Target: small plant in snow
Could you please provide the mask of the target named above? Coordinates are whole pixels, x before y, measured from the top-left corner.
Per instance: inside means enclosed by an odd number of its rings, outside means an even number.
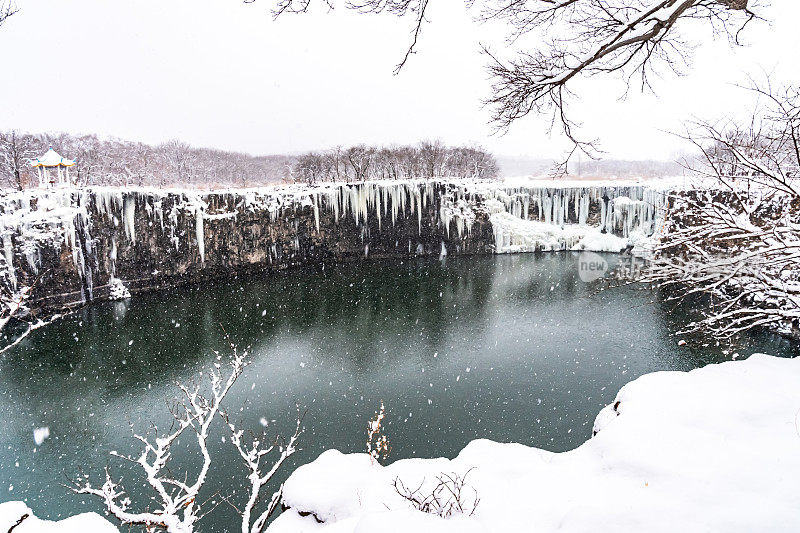
[[[474,488],[467,485],[466,478],[473,469],[469,469],[465,474],[459,475],[455,473],[442,473],[436,477],[436,483],[431,490],[424,490],[425,478],[416,489],[408,488],[399,478],[395,478],[393,485],[397,493],[417,510],[445,518],[458,514],[469,516],[473,515],[480,501],[477,492]]]
[[[382,422],[385,417],[385,410],[383,402],[381,400],[380,408],[372,419],[368,423],[368,436],[366,445],[367,453],[370,455],[371,461],[385,460],[391,450],[387,436],[382,433]]]
[[[222,356],[217,353],[216,360],[209,374],[210,390],[204,392],[198,382],[188,386],[178,385],[184,397],[170,409],[175,420],[168,432],[159,431],[154,425],[150,434],[133,436],[143,444],[139,456],[127,456],[112,451],[113,456],[135,463],[144,471],[147,484],[154,494],[146,511],[133,509],[133,503],[119,482],[113,478],[108,466],[105,471],[105,482],[99,487],[94,486],[87,480],[75,481],[72,488],[76,493],[97,496],[103,500],[108,512],[124,524],[141,526],[150,531],[165,531],[169,533],[193,533],[196,529],[198,520],[214,509],[216,503],[200,502],[198,495],[206,480],[212,461],[207,444],[212,424],[217,417],[222,419],[232,434],[230,441],[237,450],[247,466],[250,490],[244,507],[234,507],[242,517],[241,533],[261,533],[266,527],[266,521],[278,506],[283,487],[279,488],[253,518],[261,498],[261,492],[285,460],[297,450],[297,442],[301,431],[302,417],[298,416],[296,430],[288,442],[253,434],[247,440],[223,409],[222,402],[247,365],[246,352],[240,354],[235,345],[231,342],[232,356],[229,362],[230,372],[225,378],[222,371]],[[198,470],[193,473],[187,471],[181,476],[174,474],[175,466],[170,464],[172,457],[171,448],[183,434],[189,434],[190,441],[199,450],[202,460]],[[275,452],[275,459],[269,465],[264,461],[271,452]]]

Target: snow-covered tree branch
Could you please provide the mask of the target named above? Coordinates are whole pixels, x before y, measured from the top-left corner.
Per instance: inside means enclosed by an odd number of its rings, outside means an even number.
[[[11,0],[0,0],[0,26],[11,16],[18,12],[18,8],[15,3]]]
[[[679,72],[691,56],[691,44],[683,31],[694,20],[707,28],[713,36],[726,35],[732,43],[738,44],[741,31],[752,21],[758,18],[759,0],[465,0],[465,7],[476,11],[480,21],[498,20],[508,25],[508,54],[500,53],[497,46],[485,45],[484,51],[489,59],[488,70],[493,80],[492,93],[486,100],[493,110],[493,120],[499,130],[505,130],[515,121],[532,113],[550,115],[553,121],[574,144],[574,149],[592,155],[596,153],[594,142],[583,140],[577,131],[579,125],[568,112],[574,79],[616,73],[626,77],[629,87],[634,77],[642,90],[651,88],[651,76],[664,70]],[[396,69],[402,68],[417,49],[422,29],[431,6],[430,0],[351,0],[344,3],[346,7],[361,13],[385,13],[413,19],[411,27],[411,41]],[[273,10],[275,17],[287,13],[306,13],[314,0],[278,0]],[[324,6],[331,10],[337,3],[332,0],[324,0]]]
[[[532,112],[543,113],[553,111],[555,123],[560,123],[566,136],[582,147],[589,147],[574,135],[575,124],[568,115],[566,107],[572,79],[579,77],[619,72],[631,79],[637,75],[642,89],[649,88],[651,75],[663,68],[679,72],[686,61],[690,50],[678,30],[692,19],[706,21],[714,33],[726,33],[734,42],[738,42],[738,31],[756,16],[746,1],[722,0],[562,0],[513,0],[486,7],[484,18],[497,18],[507,21],[512,28],[512,40],[533,32],[541,44],[532,51],[522,51],[516,59],[503,60],[488,52],[491,59],[490,71],[495,81],[493,93],[488,100],[495,110],[494,119],[501,128],[507,127],[516,120]]]
[[[298,417],[295,432],[287,443],[276,439],[270,442],[266,435],[254,436],[246,443],[242,432],[231,420],[222,405],[232,387],[247,365],[247,351],[240,353],[235,345],[231,343],[232,356],[226,365],[218,352],[206,386],[178,384],[183,398],[171,408],[174,422],[169,431],[160,431],[155,425],[150,433],[143,435],[134,432],[134,438],[142,443],[141,453],[131,456],[112,452],[112,455],[135,464],[142,470],[156,506],[154,510],[134,510],[134,505],[119,481],[113,478],[110,470],[106,468],[104,483],[98,487],[85,480],[75,481],[73,489],[76,493],[92,495],[102,499],[108,512],[124,524],[143,526],[151,530],[161,530],[171,533],[190,533],[196,530],[197,523],[208,511],[198,498],[212,465],[212,457],[208,445],[212,425],[219,417],[231,431],[231,441],[244,461],[248,471],[249,495],[246,503],[240,510],[243,533],[258,533],[264,530],[267,520],[275,509],[280,498],[280,489],[273,495],[265,509],[253,519],[262,491],[280,467],[297,449],[297,442],[302,429],[302,417]],[[192,474],[187,471],[184,478],[174,475],[170,466],[173,445],[188,433],[201,458],[201,462]],[[270,466],[266,464],[266,457],[271,454],[277,456]],[[222,371],[227,365],[227,375]]]
[[[764,109],[745,129],[733,122],[720,124],[698,123],[686,136],[700,149],[703,161],[690,167],[712,186],[675,195],[662,240],[639,280],[670,289],[670,298],[679,299],[696,296],[706,297],[709,303],[701,320],[691,324],[690,329],[708,330],[720,337],[729,337],[756,326],[771,326],[784,332],[797,331],[800,314],[800,191],[798,180],[800,165],[800,94],[795,87],[775,88],[767,83],[750,88],[765,100]]]
[[[243,438],[244,432],[233,423],[227,413],[221,413],[231,433],[231,441],[248,469],[248,479],[250,483],[249,495],[246,503],[240,511],[242,517],[241,526],[242,533],[259,533],[265,529],[267,520],[276,509],[282,494],[282,486],[273,493],[265,510],[252,520],[254,510],[259,501],[262,488],[267,485],[284,461],[297,450],[297,444],[302,428],[303,417],[298,410],[298,414],[295,431],[288,441],[277,439],[270,441],[265,434],[257,435],[251,434],[248,442]],[[277,459],[270,465],[265,464],[261,461],[273,451],[278,454]]]
[[[23,285],[18,281],[14,272],[13,265],[9,265],[7,256],[0,256],[0,309],[0,331],[9,342],[0,349],[0,354],[9,350],[20,343],[32,332],[61,318],[67,311],[52,313],[43,319],[39,317],[29,308],[28,304],[34,289],[39,281],[38,277],[29,285]],[[20,330],[12,329],[17,325],[21,326]]]

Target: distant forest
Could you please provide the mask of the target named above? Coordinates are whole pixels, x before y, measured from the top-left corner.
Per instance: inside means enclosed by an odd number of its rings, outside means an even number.
[[[19,188],[38,184],[35,169],[30,168],[29,159],[41,156],[50,146],[63,157],[76,160],[76,165],[69,172],[78,185],[116,185],[168,187],[173,186],[215,187],[226,186],[248,187],[291,180],[293,166],[298,158],[284,155],[254,156],[243,153],[205,148],[196,148],[177,140],[155,145],[116,139],[103,139],[95,135],[47,134],[23,134],[16,132],[0,132],[0,179],[4,185]]]
[[[447,147],[441,141],[423,141],[414,146],[396,146],[379,148],[359,145],[344,149],[339,147],[320,152],[312,152],[299,156],[293,167],[293,178],[310,184],[328,181],[356,181],[378,179],[397,179],[409,177],[431,178],[442,177],[493,179],[499,177],[499,165],[492,154],[478,146]]]
[[[106,139],[94,135],[48,134],[31,134],[0,130],[0,186],[22,188],[38,185],[38,177],[28,161],[45,153],[50,146],[65,158],[77,160],[77,164],[69,172],[78,185],[116,185],[170,187],[185,186],[202,188],[249,187],[279,183],[310,183],[383,179],[446,177],[479,178],[491,179],[510,176],[546,175],[555,161],[525,157],[496,157],[479,146],[448,147],[440,141],[423,141],[415,145],[382,147],[359,145],[291,155],[254,156],[244,153],[205,148],[196,148],[177,140],[155,145],[112,138]],[[570,162],[570,177],[658,177],[682,173],[677,163],[653,161],[605,161]]]
[[[494,178],[498,176],[497,162],[490,153],[478,147],[448,147],[438,141],[424,141],[415,146],[379,147],[360,145],[298,155],[253,156],[245,153],[194,147],[177,140],[155,145],[116,139],[103,139],[95,135],[47,134],[29,134],[9,131],[0,133],[0,179],[5,187],[23,188],[39,184],[35,169],[30,167],[29,160],[42,155],[51,147],[62,156],[78,162],[69,172],[78,185],[176,186],[211,188],[230,186],[246,187],[277,183],[398,179],[406,177],[437,177],[446,176]]]

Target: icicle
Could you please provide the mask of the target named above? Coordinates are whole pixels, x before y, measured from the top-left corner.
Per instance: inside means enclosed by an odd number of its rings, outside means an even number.
[[[418,232],[421,236],[422,216],[422,195],[418,193],[416,196],[417,196],[417,208],[418,228]]]
[[[111,241],[111,248],[109,254],[110,268],[112,277],[116,276],[116,268],[117,252],[118,254],[116,239],[113,235]]]
[[[204,238],[204,228],[203,209],[202,205],[198,205],[195,207],[196,227],[196,237],[198,248],[199,256],[200,254],[201,264],[204,263],[204,255],[205,251]]]
[[[320,227],[319,216],[319,208],[318,204],[319,200],[317,192],[312,195],[313,199],[313,211],[315,226],[317,234],[319,234]]]
[[[16,290],[17,284],[17,279],[13,262],[13,254],[14,256],[13,244],[10,233],[3,233],[3,250],[6,262],[9,282],[10,282],[13,290]]]
[[[125,234],[134,245],[136,241],[135,230],[135,215],[136,201],[134,193],[129,193],[124,197],[123,218],[123,223]]]
[[[157,216],[159,220],[160,226],[163,231],[164,228],[163,212],[162,203],[162,198],[157,195],[154,198],[153,207]]]

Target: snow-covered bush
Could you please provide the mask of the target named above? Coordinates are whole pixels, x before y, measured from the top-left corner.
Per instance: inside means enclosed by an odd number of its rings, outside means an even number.
[[[670,300],[699,296],[706,299],[702,317],[688,326],[690,330],[707,330],[719,337],[730,337],[753,327],[768,326],[786,333],[797,332],[800,318],[800,181],[800,92],[795,88],[752,87],[768,103],[748,128],[741,128],[736,123],[718,124],[702,123],[687,136],[701,151],[704,164],[694,169],[703,177],[711,180],[713,186],[704,190],[686,191],[676,195],[659,245],[638,280],[669,289]]]
[[[214,504],[210,502],[201,503],[197,496],[207,480],[212,461],[208,446],[212,425],[217,419],[221,419],[230,431],[230,442],[237,450],[247,468],[246,482],[250,489],[245,503],[236,507],[241,516],[241,533],[260,533],[265,529],[267,520],[278,506],[283,486],[274,492],[266,505],[259,505],[262,490],[270,481],[284,461],[296,451],[302,424],[302,416],[298,416],[295,432],[287,442],[279,439],[271,439],[264,433],[247,438],[231,419],[222,404],[233,385],[247,365],[247,352],[239,353],[236,346],[231,342],[232,356],[228,362],[229,370],[227,377],[222,373],[223,359],[218,352],[213,368],[203,374],[209,374],[209,385],[205,390],[198,382],[191,385],[178,384],[184,398],[170,409],[175,421],[166,433],[152,425],[152,431],[145,435],[133,434],[143,445],[139,456],[127,456],[112,451],[112,455],[137,465],[144,471],[147,486],[155,494],[146,502],[133,503],[119,481],[114,479],[109,468],[105,469],[105,481],[97,488],[85,476],[74,483],[73,489],[76,493],[96,496],[102,499],[109,513],[125,525],[143,526],[149,531],[165,531],[169,533],[193,533],[196,529],[198,520],[205,514],[213,510]],[[178,475],[180,469],[172,464],[172,447],[185,432],[197,448],[202,460],[196,471]],[[270,465],[265,458],[273,452],[276,457]],[[144,506],[147,510],[134,510]]]

